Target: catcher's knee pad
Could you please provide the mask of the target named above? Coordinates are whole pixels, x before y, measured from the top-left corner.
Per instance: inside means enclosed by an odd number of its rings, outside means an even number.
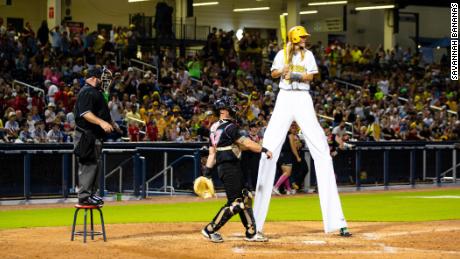
[[[242,191],[242,197],[244,205],[244,208],[252,208],[252,204],[253,198],[252,193],[247,189],[245,187]]]
[[[246,229],[246,237],[250,238],[256,234],[256,230],[255,221],[252,208],[246,208],[239,213],[242,223]]]
[[[214,232],[221,228],[234,214],[240,213],[244,208],[244,203],[243,203],[241,198],[238,198],[235,200],[229,205],[222,207],[213,220],[206,228],[210,233]]]

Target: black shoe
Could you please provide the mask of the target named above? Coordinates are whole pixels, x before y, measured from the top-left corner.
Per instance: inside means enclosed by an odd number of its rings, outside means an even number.
[[[92,206],[100,206],[101,204],[96,200],[90,196],[90,197],[83,198],[79,198],[79,205]]]
[[[348,230],[348,228],[344,227],[345,228],[341,228],[340,231],[340,236],[345,237],[351,237],[352,235]]]
[[[98,202],[99,202],[100,205],[103,205],[104,203],[104,202],[103,198],[95,194],[91,195],[90,197]]]

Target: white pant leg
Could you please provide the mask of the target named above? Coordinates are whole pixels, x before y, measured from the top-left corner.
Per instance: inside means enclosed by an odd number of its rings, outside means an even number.
[[[343,213],[337,187],[333,166],[332,159],[330,155],[330,151],[324,131],[317,119],[310,93],[306,92],[302,93],[304,101],[297,101],[296,103],[301,105],[301,107],[297,107],[303,112],[295,114],[295,119],[302,131],[311,154],[314,160],[321,208],[323,218],[324,230],[326,233],[334,231],[347,226]]]
[[[263,146],[273,153],[272,159],[267,159],[266,154],[262,154],[259,165],[258,174],[258,178],[255,196],[254,207],[254,215],[256,223],[256,227],[258,231],[262,231],[267,214],[276,172],[276,166],[278,158],[289,128],[293,120],[293,115],[294,111],[291,106],[293,96],[291,92],[281,90],[278,95],[274,110],[264,135],[263,142]]]

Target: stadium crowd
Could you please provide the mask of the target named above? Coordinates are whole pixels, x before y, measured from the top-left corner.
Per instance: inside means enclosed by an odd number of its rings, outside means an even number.
[[[71,32],[65,23],[50,29],[45,20],[36,32],[28,22],[22,31],[17,31],[0,18],[0,142],[23,143],[72,142],[75,123],[73,109],[77,94],[84,83],[85,71],[96,66],[106,66],[113,74],[108,101],[112,119],[120,125],[121,130],[110,135],[107,141],[172,141],[181,142],[206,140],[209,133],[209,127],[216,118],[211,105],[222,95],[231,95],[237,100],[239,124],[249,133],[249,124],[256,125],[257,134],[262,137],[275,102],[278,89],[277,82],[270,78],[271,62],[279,48],[276,41],[261,39],[259,34],[251,35],[247,33],[238,41],[232,31],[227,32],[213,28],[202,51],[188,55],[177,57],[174,49],[162,48],[158,51],[144,51],[141,59],[159,69],[145,71],[129,65],[129,59],[136,57],[138,34],[135,27],[124,28],[118,27],[110,32],[103,30],[90,32],[88,27],[78,33]],[[338,43],[326,45],[320,42],[311,45],[320,71],[312,85],[311,94],[315,98],[316,110],[326,130],[337,136],[339,144],[350,139],[360,141],[374,141],[425,140],[429,141],[460,140],[460,122],[458,117],[460,92],[457,82],[449,80],[449,71],[446,55],[437,63],[425,63],[419,53],[396,46],[393,50],[385,50],[380,46],[375,49]],[[14,79],[37,87],[44,91],[15,84]],[[336,78],[353,84],[343,84]]]

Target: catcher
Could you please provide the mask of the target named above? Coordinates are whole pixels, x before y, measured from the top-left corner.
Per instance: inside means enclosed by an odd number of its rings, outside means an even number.
[[[265,153],[268,158],[272,158],[272,153],[257,143],[247,138],[240,135],[238,126],[234,123],[233,119],[236,113],[236,108],[231,98],[225,96],[215,102],[215,110],[219,116],[219,120],[212,125],[210,131],[210,139],[209,154],[204,172],[204,177],[211,178],[211,171],[214,166],[217,166],[218,175],[224,185],[227,198],[227,202],[218,212],[212,221],[201,230],[202,235],[212,242],[219,243],[224,241],[221,235],[217,231],[234,215],[238,213],[246,230],[245,235],[245,240],[253,242],[265,242],[269,240],[260,233],[256,233],[256,229],[254,217],[252,209],[252,195],[247,189],[243,187],[243,174],[241,170],[239,159],[239,147],[250,150],[254,152]]]

